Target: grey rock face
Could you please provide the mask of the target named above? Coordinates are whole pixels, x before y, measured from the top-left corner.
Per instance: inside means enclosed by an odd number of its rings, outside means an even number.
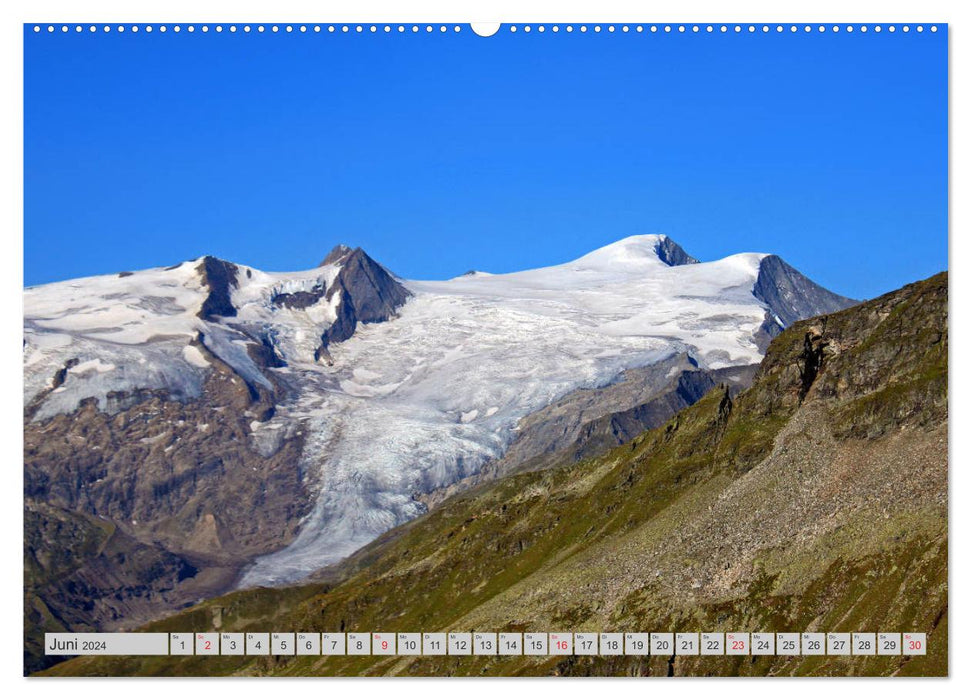
[[[410,294],[390,273],[372,259],[359,247],[340,258],[341,269],[333,285],[327,290],[326,297],[329,301],[338,290],[341,295],[337,310],[337,320],[321,335],[321,343],[316,354],[316,359],[326,356],[329,344],[346,340],[354,333],[358,323],[374,323],[383,322],[393,318],[397,309],[406,301]]]
[[[679,411],[692,405],[721,383],[728,387],[729,395],[733,395],[751,384],[758,365],[747,365],[708,371],[695,369],[681,371],[669,385],[653,399],[629,409],[606,415],[584,426],[572,446],[572,459],[576,461],[598,455],[618,445],[625,444],[647,430],[660,426]]]
[[[275,305],[293,309],[304,309],[314,305],[324,296],[324,290],[322,285],[317,285],[310,291],[299,291],[291,293],[281,293],[273,296],[272,301]]]
[[[686,253],[680,246],[667,236],[664,236],[657,246],[656,251],[660,260],[670,266],[674,266],[699,263],[699,261]]]
[[[237,286],[237,279],[238,269],[236,265],[211,256],[206,256],[200,264],[198,270],[202,276],[202,281],[209,288],[209,293],[199,312],[199,317],[208,320],[214,320],[215,316],[229,317],[236,316],[237,312],[231,301],[231,289]]]
[[[331,264],[337,264],[344,258],[351,254],[353,251],[350,247],[343,244],[338,244],[327,255],[318,266],[319,267]]]
[[[766,304],[786,328],[796,321],[819,315],[835,312],[856,304],[856,300],[838,295],[813,282],[776,255],[768,255],[761,262],[759,272],[753,291],[755,297]],[[770,327],[765,328],[773,337],[779,332],[772,333]]]

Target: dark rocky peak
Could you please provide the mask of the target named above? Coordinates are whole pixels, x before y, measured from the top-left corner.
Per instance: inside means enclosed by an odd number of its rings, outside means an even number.
[[[769,255],[762,259],[757,279],[753,289],[753,295],[768,306],[770,311],[782,322],[784,328],[797,321],[819,315],[832,313],[857,304],[856,300],[835,294],[815,283],[776,255]]]
[[[337,264],[355,251],[348,246],[343,244],[338,244],[332,249],[318,266],[319,267],[332,264]]]
[[[216,316],[227,317],[236,316],[237,312],[231,301],[231,289],[238,287],[238,275],[239,269],[235,264],[210,256],[205,256],[196,269],[200,273],[203,285],[207,287],[209,291],[197,315],[204,320],[214,321]]]
[[[333,285],[326,291],[326,299],[331,299],[335,293],[340,292],[340,300],[336,310],[338,319],[321,335],[321,344],[315,355],[315,359],[328,356],[327,349],[331,343],[341,342],[351,337],[359,323],[375,323],[384,322],[394,317],[398,308],[405,303],[410,293],[394,276],[358,247],[339,258],[341,267]]]
[[[662,235],[655,249],[658,257],[660,260],[670,266],[675,266],[691,264],[697,264],[699,261],[686,253],[679,245],[666,235]]]

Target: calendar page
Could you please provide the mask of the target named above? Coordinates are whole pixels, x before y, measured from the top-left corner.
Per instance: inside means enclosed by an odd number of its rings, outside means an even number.
[[[727,22],[728,6],[710,21],[416,21],[402,8],[381,21],[327,21],[321,11],[300,21],[247,21],[237,12],[200,21],[128,22],[43,15],[23,24],[23,673],[30,676],[573,677],[933,677],[948,676],[948,24],[944,22]]]

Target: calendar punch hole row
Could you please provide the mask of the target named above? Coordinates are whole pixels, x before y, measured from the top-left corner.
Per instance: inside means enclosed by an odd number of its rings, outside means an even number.
[[[449,656],[510,655],[537,656],[579,655],[606,656],[616,655],[639,656],[657,655],[744,656],[774,655],[785,656],[851,656],[926,655],[926,633],[906,632],[626,632],[214,632],[172,632],[165,633],[48,633],[44,636],[47,655],[145,655],[332,656]]]

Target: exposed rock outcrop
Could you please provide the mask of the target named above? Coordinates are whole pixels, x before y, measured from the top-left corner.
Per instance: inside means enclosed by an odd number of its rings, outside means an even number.
[[[755,297],[766,304],[782,323],[784,328],[800,320],[823,314],[835,312],[856,304],[856,300],[835,294],[815,283],[776,255],[767,255],[760,263],[759,272],[753,291]],[[771,336],[778,335],[778,329],[773,332],[767,329]]]
[[[347,245],[342,244],[338,244],[328,253],[318,266],[319,267],[332,264],[338,264],[345,258],[355,251]]]
[[[324,297],[325,291],[323,285],[319,284],[314,286],[310,291],[300,291],[289,293],[280,293],[273,296],[271,301],[276,305],[292,309],[304,309],[312,306]]]
[[[340,263],[341,268],[334,283],[326,292],[326,299],[331,300],[335,294],[340,294],[335,322],[321,336],[321,344],[316,352],[315,359],[328,356],[329,345],[349,339],[359,323],[374,323],[383,322],[393,318],[397,309],[411,296],[407,289],[360,248],[347,252],[342,249],[334,261]],[[334,249],[325,261],[332,258],[338,249]]]
[[[212,256],[205,256],[197,269],[202,277],[202,281],[209,291],[198,314],[203,320],[215,320],[216,316],[229,317],[236,316],[237,311],[233,305],[231,297],[232,289],[237,286],[237,277],[239,269],[235,264],[221,260]]]
[[[667,236],[663,236],[658,244],[656,251],[660,260],[671,266],[694,264],[698,263],[699,261],[686,253],[683,248]]]

